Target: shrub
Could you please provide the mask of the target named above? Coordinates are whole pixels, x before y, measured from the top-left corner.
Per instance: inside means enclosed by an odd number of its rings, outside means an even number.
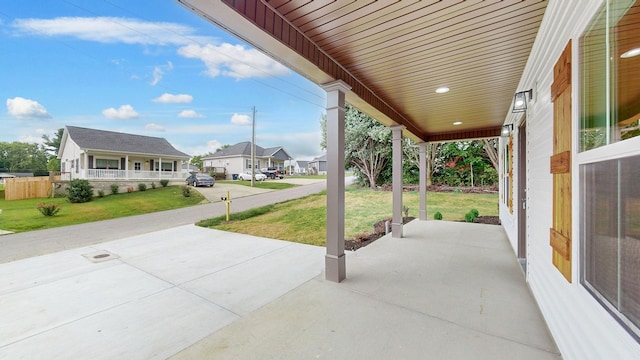
[[[442,216],[441,212],[436,212],[434,215],[434,219],[437,220],[442,220],[443,218],[443,214]]]
[[[151,183],[151,188],[154,189],[156,189],[156,186],[154,182]]]
[[[409,215],[409,208],[407,206],[403,206],[403,209],[402,210],[404,214],[404,216],[406,219]]]
[[[132,193],[134,190],[134,188],[130,186],[130,187],[127,188],[127,192],[130,193]]]
[[[37,206],[36,208],[45,216],[52,216],[58,213],[61,209],[58,205],[58,204],[53,203],[45,204],[44,202],[40,202]]]
[[[101,189],[99,190],[98,191],[98,197],[103,198],[105,196],[105,192]]]
[[[111,184],[110,186],[111,190],[111,194],[118,194],[119,190],[119,186],[116,184]]]
[[[165,179],[161,179],[163,180],[160,180],[160,183],[162,187],[166,187],[168,185],[169,181],[170,180]]]
[[[191,193],[191,188],[190,188],[187,186],[183,186],[181,187],[182,191],[182,195],[185,197],[190,197]]]
[[[465,214],[465,218],[466,222],[474,222],[474,221],[476,217],[473,212],[469,212]]]
[[[68,200],[72,203],[82,203],[87,202],[91,200],[93,196],[93,187],[89,184],[88,180],[79,179],[71,180],[67,189],[68,193]]]
[[[479,215],[479,211],[476,209],[474,208],[469,211],[469,212],[475,216],[473,217],[478,217]]]
[[[147,188],[146,184],[142,183],[139,183],[138,186],[138,190],[141,191],[145,191]]]

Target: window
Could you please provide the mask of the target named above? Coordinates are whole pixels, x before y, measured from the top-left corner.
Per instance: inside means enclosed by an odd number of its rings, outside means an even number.
[[[640,80],[640,32],[637,27],[640,22],[640,0],[608,0],[592,21],[580,41],[582,89],[581,96],[580,143],[580,151],[593,149],[640,135]]]
[[[141,162],[134,162],[134,171],[136,172],[140,172],[141,170]]]
[[[95,168],[98,169],[119,169],[119,160],[111,159],[96,159],[95,162]]]
[[[173,171],[173,163],[171,162],[162,162],[161,166],[161,170],[164,171]],[[158,171],[158,162],[155,162],[155,171]]]
[[[640,177],[640,156],[616,159],[581,165],[581,192],[587,205],[581,209],[584,261],[583,283],[611,312],[620,316],[625,323],[632,325],[639,336],[640,320],[640,216],[640,186],[637,181]]]
[[[513,213],[513,156],[513,136],[509,136],[508,141],[504,143],[503,160],[503,172],[502,176],[503,180],[503,203],[508,206],[510,213]]]
[[[638,139],[632,139],[640,134],[639,122],[640,118],[640,65],[640,0],[607,0],[592,20],[580,41],[581,102],[579,136],[581,154],[577,155],[580,179],[580,210],[581,282],[590,293],[633,335],[640,340],[640,182],[640,150]]]
[[[245,159],[245,168],[247,169],[251,169],[251,160],[249,159]],[[260,161],[258,160],[256,160],[256,163],[255,168],[258,169],[260,168]]]

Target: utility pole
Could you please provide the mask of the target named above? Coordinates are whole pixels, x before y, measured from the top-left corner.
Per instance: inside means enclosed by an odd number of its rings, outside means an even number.
[[[252,132],[251,153],[251,187],[254,187],[255,177],[255,126],[256,114],[256,110],[255,106],[253,106],[252,111]]]

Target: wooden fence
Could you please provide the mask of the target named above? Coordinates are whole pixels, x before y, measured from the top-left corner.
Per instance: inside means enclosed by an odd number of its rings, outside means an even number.
[[[21,177],[17,178],[5,178],[5,188],[4,192],[5,200],[16,200],[36,198],[43,198],[51,196],[52,187],[52,183],[48,177]]]

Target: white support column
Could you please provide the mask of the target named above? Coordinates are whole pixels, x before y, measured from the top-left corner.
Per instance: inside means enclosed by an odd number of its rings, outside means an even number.
[[[405,128],[403,125],[391,127],[393,139],[392,146],[392,177],[393,199],[392,228],[392,237],[400,238],[403,237],[403,203],[402,199],[403,191],[403,177],[402,154],[402,132]]]
[[[344,229],[345,195],[344,190],[345,186],[344,147],[345,101],[345,93],[351,89],[347,84],[341,81],[337,81],[323,85],[323,89],[327,92],[326,138],[327,152],[327,182],[326,237],[325,276],[328,281],[340,282],[346,278],[346,267],[344,249]]]
[[[161,179],[162,177],[162,160],[161,156],[158,160],[158,179]]]
[[[81,172],[82,176],[83,179],[87,179],[89,175],[89,171],[87,170],[91,167],[89,163],[88,153],[85,151],[83,155],[84,159],[84,165]]]
[[[129,179],[129,158],[128,153],[125,157],[125,178],[128,179]]]
[[[419,220],[427,220],[426,201],[426,195],[427,181],[426,147],[427,143],[423,142],[418,144],[419,148],[419,195],[420,199],[419,208]]]

